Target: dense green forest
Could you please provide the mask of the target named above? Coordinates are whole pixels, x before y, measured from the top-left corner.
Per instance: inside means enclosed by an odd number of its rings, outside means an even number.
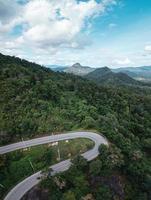
[[[94,199],[98,200],[105,199],[147,200],[151,198],[151,159],[149,156],[151,152],[151,89],[143,87],[121,87],[101,86],[77,76],[64,73],[54,72],[48,69],[38,65],[21,59],[0,54],[0,145],[18,141],[22,138],[30,138],[38,135],[42,135],[64,131],[79,130],[77,129],[95,130],[103,134],[107,137],[111,144],[109,148],[103,147],[100,157],[90,163],[83,164],[79,171],[76,164],[80,159],[76,160],[74,165],[66,174],[66,172],[58,176],[66,181],[66,187],[62,189],[55,187],[56,184],[52,177],[45,180],[41,187],[50,185],[58,196],[51,197],[52,200],[67,199],[81,199],[90,193]],[[5,168],[5,161],[1,157],[0,171],[3,172]],[[71,183],[70,174],[73,178]],[[111,181],[115,178],[115,183]]]

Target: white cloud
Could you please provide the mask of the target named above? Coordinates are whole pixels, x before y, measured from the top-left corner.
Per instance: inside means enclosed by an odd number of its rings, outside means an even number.
[[[60,64],[65,65],[72,64],[75,62],[82,62],[83,65],[90,65],[96,67],[101,67],[105,65],[114,67],[121,66],[126,66],[145,65],[150,63],[151,44],[143,42],[142,47],[131,47],[131,44],[135,44],[135,42],[130,42],[131,35],[127,35],[127,33],[120,39],[119,37],[113,41],[110,41],[108,34],[101,32],[105,30],[100,30],[100,38],[104,37],[105,44],[102,44],[102,40],[98,38],[96,44],[94,36],[91,38],[93,31],[93,25],[92,21],[98,16],[102,16],[102,14],[110,11],[111,5],[115,5],[119,0],[103,0],[99,1],[95,0],[81,1],[77,2],[77,0],[4,0],[0,0],[0,51],[6,54],[14,55],[37,62],[41,64]],[[11,35],[11,33],[17,25],[24,27],[19,36],[17,35]],[[118,25],[114,23],[114,17],[109,25],[108,23],[109,32]],[[135,30],[134,38],[136,38],[136,30]],[[129,44],[129,50],[127,49],[127,44]],[[128,37],[128,41],[124,40]],[[133,55],[135,51],[137,55]],[[146,56],[141,56],[143,54]]]
[[[29,0],[31,1],[21,0],[6,0],[4,1],[0,1],[0,50],[3,52],[11,52],[8,54],[21,55],[26,55],[26,50],[29,50],[35,60],[37,57],[39,62],[47,60],[48,56],[52,58],[57,59],[55,56],[67,55],[66,51],[72,51],[69,49],[82,49],[88,45],[92,42],[88,35],[90,34],[85,34],[86,30],[91,29],[91,20],[99,15],[104,13],[109,6],[116,4],[116,0],[103,0],[99,3],[95,0],[81,1],[77,2],[77,0]],[[10,33],[16,25],[20,25],[24,27],[20,36],[15,36],[9,35]],[[43,55],[45,59],[41,59]]]
[[[103,4],[98,4],[95,0],[91,0],[87,2],[80,2],[78,3],[74,0],[64,0],[60,1],[52,0],[51,1],[45,0],[42,1],[38,0],[33,0],[26,5],[24,9],[24,14],[23,18],[24,22],[29,25],[28,29],[25,31],[23,36],[25,41],[33,42],[41,46],[51,45],[54,46],[59,46],[63,44],[71,44],[71,48],[74,42],[75,38],[85,26],[86,20],[94,16],[100,12],[103,12],[105,8]]]
[[[146,45],[144,49],[145,51],[150,52],[151,52],[151,45]]]
[[[122,59],[117,59],[113,60],[113,64],[122,65],[126,65],[133,64],[133,62],[128,58],[124,58]]]
[[[6,0],[5,3],[1,3],[2,8],[6,12],[1,14],[1,32],[7,32],[11,30],[15,25],[20,24],[26,24],[26,28],[22,36],[25,42],[29,42],[38,43],[38,45],[55,45],[57,46],[61,44],[68,43],[73,44],[75,38],[86,25],[87,20],[101,13],[103,13],[107,6],[115,3],[115,0],[103,0],[102,3],[98,3],[94,0],[90,0],[86,2],[81,1],[79,3],[75,0],[32,0],[27,3],[23,5],[20,5],[15,2],[12,4],[10,0]]]

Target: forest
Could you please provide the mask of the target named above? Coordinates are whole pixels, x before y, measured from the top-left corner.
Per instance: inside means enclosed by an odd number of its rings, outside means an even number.
[[[95,160],[89,163],[79,156],[73,158],[73,165],[68,171],[53,177],[48,177],[39,184],[39,189],[48,188],[49,199],[54,200],[76,200],[84,199],[109,200],[115,199],[128,200],[147,200],[151,199],[151,160],[150,156],[151,150],[151,88],[135,86],[131,87],[127,86],[114,86],[108,85],[102,86],[78,76],[73,75],[62,72],[54,72],[47,68],[21,59],[0,54],[0,146],[21,140],[49,134],[52,133],[56,134],[64,131],[79,130],[94,130],[103,134],[110,142],[110,147],[102,146],[100,148],[101,155]],[[4,180],[5,174],[9,174],[9,168],[6,167],[7,163],[7,157],[0,156],[0,180]],[[64,182],[64,186],[60,188],[59,182]],[[3,189],[4,188],[0,188],[0,193]]]

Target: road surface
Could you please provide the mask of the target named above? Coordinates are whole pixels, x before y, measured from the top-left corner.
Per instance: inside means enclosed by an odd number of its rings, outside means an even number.
[[[78,138],[87,138],[92,140],[95,144],[93,148],[82,154],[83,157],[89,161],[97,157],[99,153],[98,149],[101,143],[102,144],[108,145],[108,143],[106,139],[102,136],[98,134],[91,132],[86,132],[82,131],[84,132],[73,132],[56,135],[48,136],[29,140],[12,144],[6,146],[0,147],[0,154],[3,154],[11,152],[17,150],[33,146],[50,143],[53,142]],[[7,195],[4,200],[20,200],[26,192],[30,190],[31,188],[39,183],[42,176],[41,171],[38,172],[30,176],[15,186]],[[68,160],[66,160],[51,166],[52,170],[52,175],[66,170],[71,166],[71,162],[69,158]]]

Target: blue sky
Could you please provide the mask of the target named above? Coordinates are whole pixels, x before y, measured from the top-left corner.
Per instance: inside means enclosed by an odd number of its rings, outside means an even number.
[[[68,0],[0,0],[0,51],[5,54],[13,55],[46,65],[56,64],[61,65],[71,65],[76,62],[79,62],[83,65],[87,65],[97,67],[109,66],[114,68],[119,67],[132,66],[151,65],[151,0],[86,0],[84,1]]]

